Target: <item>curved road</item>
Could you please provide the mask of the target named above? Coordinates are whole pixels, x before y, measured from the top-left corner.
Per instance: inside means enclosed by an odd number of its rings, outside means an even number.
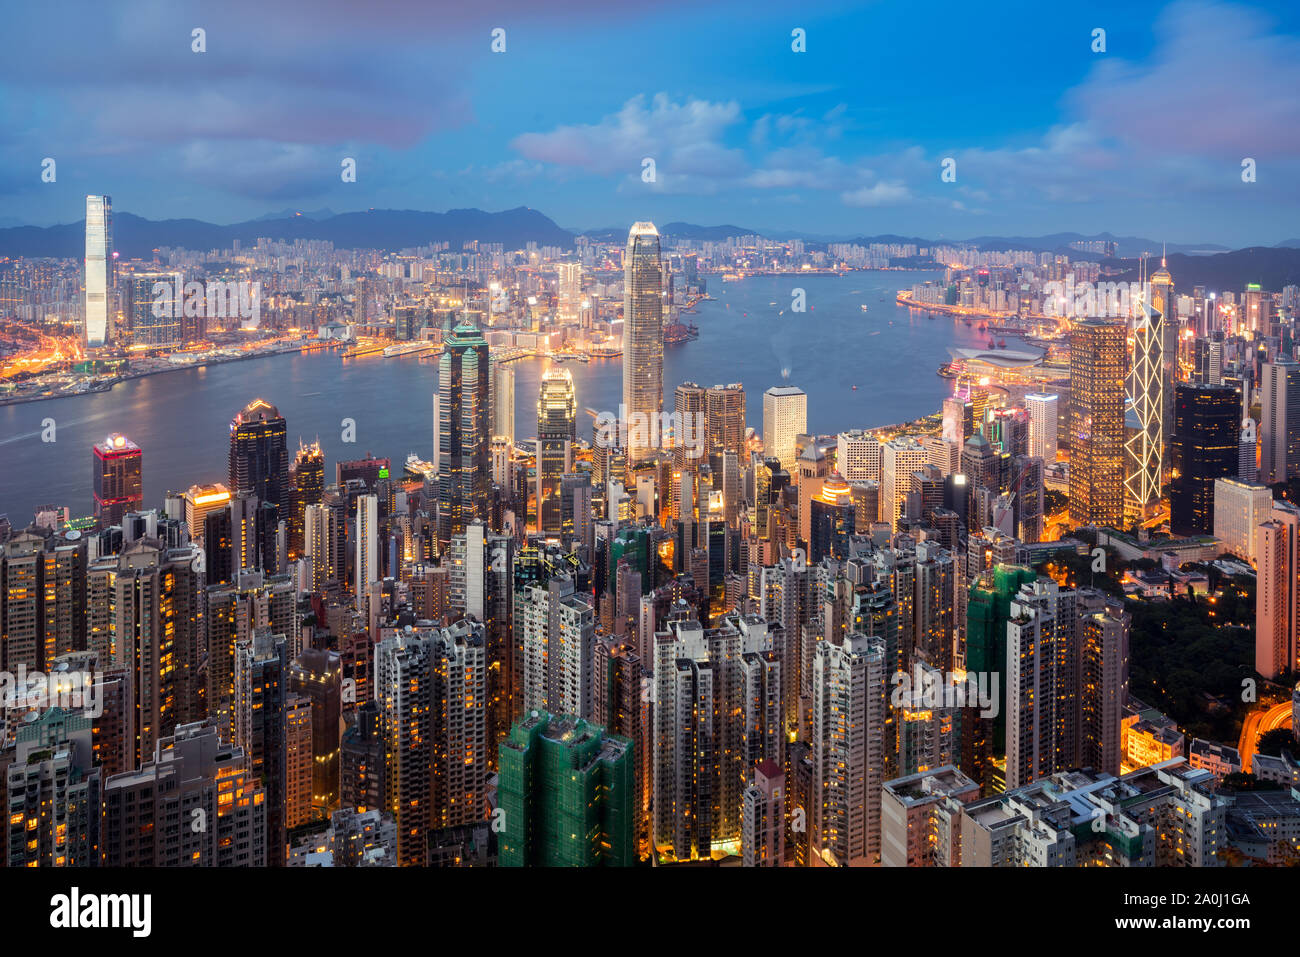
[[[1267,731],[1292,727],[1291,701],[1261,709],[1257,709],[1249,713],[1244,721],[1238,748],[1242,763],[1242,771],[1250,773],[1252,760],[1259,735]]]

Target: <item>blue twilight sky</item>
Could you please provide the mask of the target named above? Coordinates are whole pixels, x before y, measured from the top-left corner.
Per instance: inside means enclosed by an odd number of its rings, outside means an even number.
[[[836,236],[894,233],[948,237],[1111,231],[1179,242],[1270,244],[1300,235],[1300,9],[1292,2],[971,3],[967,0],[871,3],[539,0],[334,0],[197,3],[178,0],[10,5],[0,66],[0,224],[78,221],[88,192],[111,193],[116,209],[156,219],[192,217],[226,224],[286,209],[536,207],[567,228],[622,227],[634,219],[679,220]],[[342,158],[356,158],[357,182],[340,181]],[[57,160],[57,182],[40,181],[45,156]],[[193,28],[206,29],[206,53],[191,52]],[[941,162],[956,160],[956,183],[940,182]],[[1244,157],[1257,162],[1257,182],[1241,182]],[[794,28],[806,30],[806,53],[790,50]],[[642,182],[643,158],[655,159],[656,182]],[[1092,52],[1093,29],[1104,28],[1106,53]],[[496,27],[505,29],[505,53],[490,50]]]

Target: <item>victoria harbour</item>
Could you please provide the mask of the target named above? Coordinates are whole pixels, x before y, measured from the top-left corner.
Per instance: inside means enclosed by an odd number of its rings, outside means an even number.
[[[437,383],[437,361],[373,356],[349,360],[329,351],[278,356],[131,379],[104,393],[0,407],[0,456],[24,467],[4,469],[0,499],[11,516],[24,516],[46,502],[66,503],[79,513],[89,512],[85,449],[110,432],[126,431],[146,450],[145,495],[156,497],[200,482],[223,481],[228,467],[222,442],[233,416],[244,403],[260,396],[275,405],[287,419],[290,442],[319,440],[330,461],[374,455],[391,458],[398,467],[412,451],[427,460],[432,452],[431,394]],[[748,422],[761,424],[763,390],[773,385],[796,384],[809,394],[809,415],[833,430],[890,425],[935,412],[951,385],[935,373],[948,356],[948,346],[982,346],[988,335],[947,318],[932,319],[894,303],[894,290],[943,275],[935,272],[863,271],[836,277],[755,277],[737,282],[716,281],[694,319],[699,328],[699,340],[665,347],[665,383],[716,384],[718,350],[729,354],[725,380],[746,385]],[[621,398],[622,361],[594,359],[588,363],[569,362],[579,408],[616,411]],[[517,440],[535,436],[537,386],[552,361],[542,358],[514,361]],[[805,289],[808,312],[791,312],[792,289]],[[355,444],[342,442],[342,419],[355,420]],[[46,418],[55,420],[55,442],[41,441]],[[673,408],[670,387],[664,408]]]

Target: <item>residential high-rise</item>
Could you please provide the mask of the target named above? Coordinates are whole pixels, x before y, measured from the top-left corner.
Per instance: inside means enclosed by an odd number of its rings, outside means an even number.
[[[886,711],[885,641],[858,633],[848,633],[841,644],[818,642],[813,660],[811,816],[808,823],[812,850],[819,862],[833,866],[871,865],[880,854],[880,805],[884,773],[884,735]]]
[[[1125,488],[1126,502],[1135,515],[1145,518],[1159,502],[1164,468],[1164,453],[1167,436],[1165,429],[1165,405],[1173,397],[1165,392],[1164,345],[1164,317],[1159,310],[1142,303],[1135,321],[1133,355],[1128,380],[1133,413],[1137,422],[1137,428],[1125,444],[1126,467]]]
[[[547,583],[526,586],[516,592],[514,604],[515,643],[522,657],[522,673],[519,678],[522,695],[521,708],[525,711],[538,710],[590,719],[594,714],[595,674],[595,614],[591,604],[575,595],[573,581],[568,575],[553,575]]]
[[[3,831],[8,867],[98,867],[101,816],[100,799],[103,770],[95,765],[91,717],[84,713],[53,707],[34,714],[16,729],[11,764],[7,761]]]
[[[651,437],[658,424],[663,405],[663,289],[659,233],[652,222],[637,222],[630,228],[624,256],[623,415],[628,433],[628,463],[634,464],[648,457],[652,450]]]
[[[765,391],[763,399],[763,438],[765,455],[779,460],[783,469],[793,474],[797,464],[796,436],[807,433],[807,395],[803,390],[792,386],[774,386]]]
[[[92,349],[101,348],[108,344],[111,336],[110,318],[113,307],[116,267],[113,250],[112,204],[109,196],[87,195],[86,200],[85,252],[85,313],[84,332],[87,346]]]
[[[191,485],[184,494],[184,517],[191,539],[200,545],[204,543],[206,517],[211,513],[227,509],[232,495],[223,483],[214,483],[210,485]]]
[[[1240,417],[1240,398],[1235,388],[1179,384],[1175,391],[1175,424],[1171,444],[1171,463],[1176,476],[1170,485],[1170,522],[1172,534],[1189,536],[1211,534],[1214,528],[1215,479],[1234,478],[1238,472]]]
[[[324,818],[339,807],[340,793],[340,720],[343,703],[342,665],[339,653],[315,648],[307,648],[291,663],[289,675],[289,690],[310,700],[312,770],[310,786],[310,806],[315,817]]]
[[[439,386],[436,404],[438,436],[436,464],[438,468],[438,542],[443,549],[449,544],[453,535],[464,531],[469,522],[488,519],[488,493],[490,482],[490,450],[491,432],[489,382],[489,349],[479,330],[467,322],[455,328],[446,342],[440,362]]]
[[[515,438],[515,372],[512,366],[489,356],[491,391],[491,407],[492,437],[504,439],[507,445],[513,445]]]
[[[103,867],[153,867],[176,866],[225,867],[263,867],[267,859],[266,793],[248,766],[248,757],[239,747],[220,741],[216,728],[203,722],[177,726],[175,733],[159,739],[140,769],[109,777],[103,786],[100,862]]]
[[[1261,417],[1259,425],[1260,445],[1259,482],[1268,485],[1280,483],[1300,474],[1300,364],[1286,358],[1280,358],[1275,361],[1262,363],[1260,377]]]
[[[283,866],[287,845],[286,837],[288,766],[287,679],[288,659],[285,635],[272,635],[268,629],[263,628],[236,642],[234,661],[234,693],[231,703],[231,740],[248,757],[248,768],[254,780],[260,780],[266,792],[266,866]]]
[[[99,530],[120,524],[125,513],[139,511],[143,508],[142,449],[121,434],[114,433],[93,447],[93,481],[94,515]]]
[[[504,813],[504,829],[498,837],[500,867],[535,866],[566,867],[599,866],[633,866],[637,862],[635,780],[635,754],[632,740],[608,734],[603,728],[571,715],[553,716],[543,710],[534,710],[512,728],[509,738],[500,744],[498,806]]]
[[[1122,524],[1124,516],[1124,474],[1125,328],[1122,323],[1086,318],[1074,323],[1070,332],[1070,375],[1071,389],[1070,422],[1069,515],[1073,524],[1115,526]]]
[[[1059,398],[1057,394],[1031,393],[1025,396],[1025,407],[1029,415],[1029,456],[1041,458],[1045,464],[1050,465],[1056,461],[1058,449]]]
[[[545,534],[559,537],[562,531],[561,479],[571,470],[573,446],[576,442],[576,397],[571,373],[567,369],[551,368],[546,371],[540,383],[537,409],[536,490],[537,529]]]
[[[653,851],[662,862],[708,859],[713,852],[736,844],[741,839],[742,793],[750,775],[747,759],[770,757],[780,765],[782,754],[764,751],[779,748],[784,739],[774,725],[770,688],[781,679],[766,657],[772,653],[772,635],[760,619],[731,617],[721,627],[705,629],[697,621],[672,621],[668,631],[656,633],[654,640],[654,711],[653,806],[650,837]],[[751,698],[746,692],[767,689]]]
[[[744,867],[778,867],[783,865],[785,856],[785,817],[786,799],[785,776],[780,766],[770,759],[764,759],[755,768],[752,782],[745,790],[743,796],[742,823],[743,832],[741,854]]]
[[[275,406],[260,398],[252,401],[233,418],[230,425],[229,487],[233,497],[248,492],[260,502],[270,503],[285,512],[290,504],[289,461],[286,421]]]
[[[385,794],[384,807],[397,823],[399,866],[424,866],[429,829],[464,825],[484,818],[484,790],[488,766],[486,714],[486,662],[483,624],[462,621],[447,629],[428,627],[385,628],[374,652],[373,699],[379,706],[380,729],[386,748]]]
[[[1099,773],[1119,775],[1121,767],[1121,723],[1128,703],[1129,673],[1130,617],[1119,606],[1087,615],[1082,620],[1080,682],[1080,744],[1079,763]]]

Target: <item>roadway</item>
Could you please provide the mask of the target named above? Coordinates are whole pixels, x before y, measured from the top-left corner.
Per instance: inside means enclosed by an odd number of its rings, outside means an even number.
[[[1242,770],[1250,773],[1252,760],[1259,735],[1267,731],[1290,727],[1292,722],[1292,703],[1288,701],[1283,703],[1253,710],[1244,719],[1238,750],[1242,761]]]

